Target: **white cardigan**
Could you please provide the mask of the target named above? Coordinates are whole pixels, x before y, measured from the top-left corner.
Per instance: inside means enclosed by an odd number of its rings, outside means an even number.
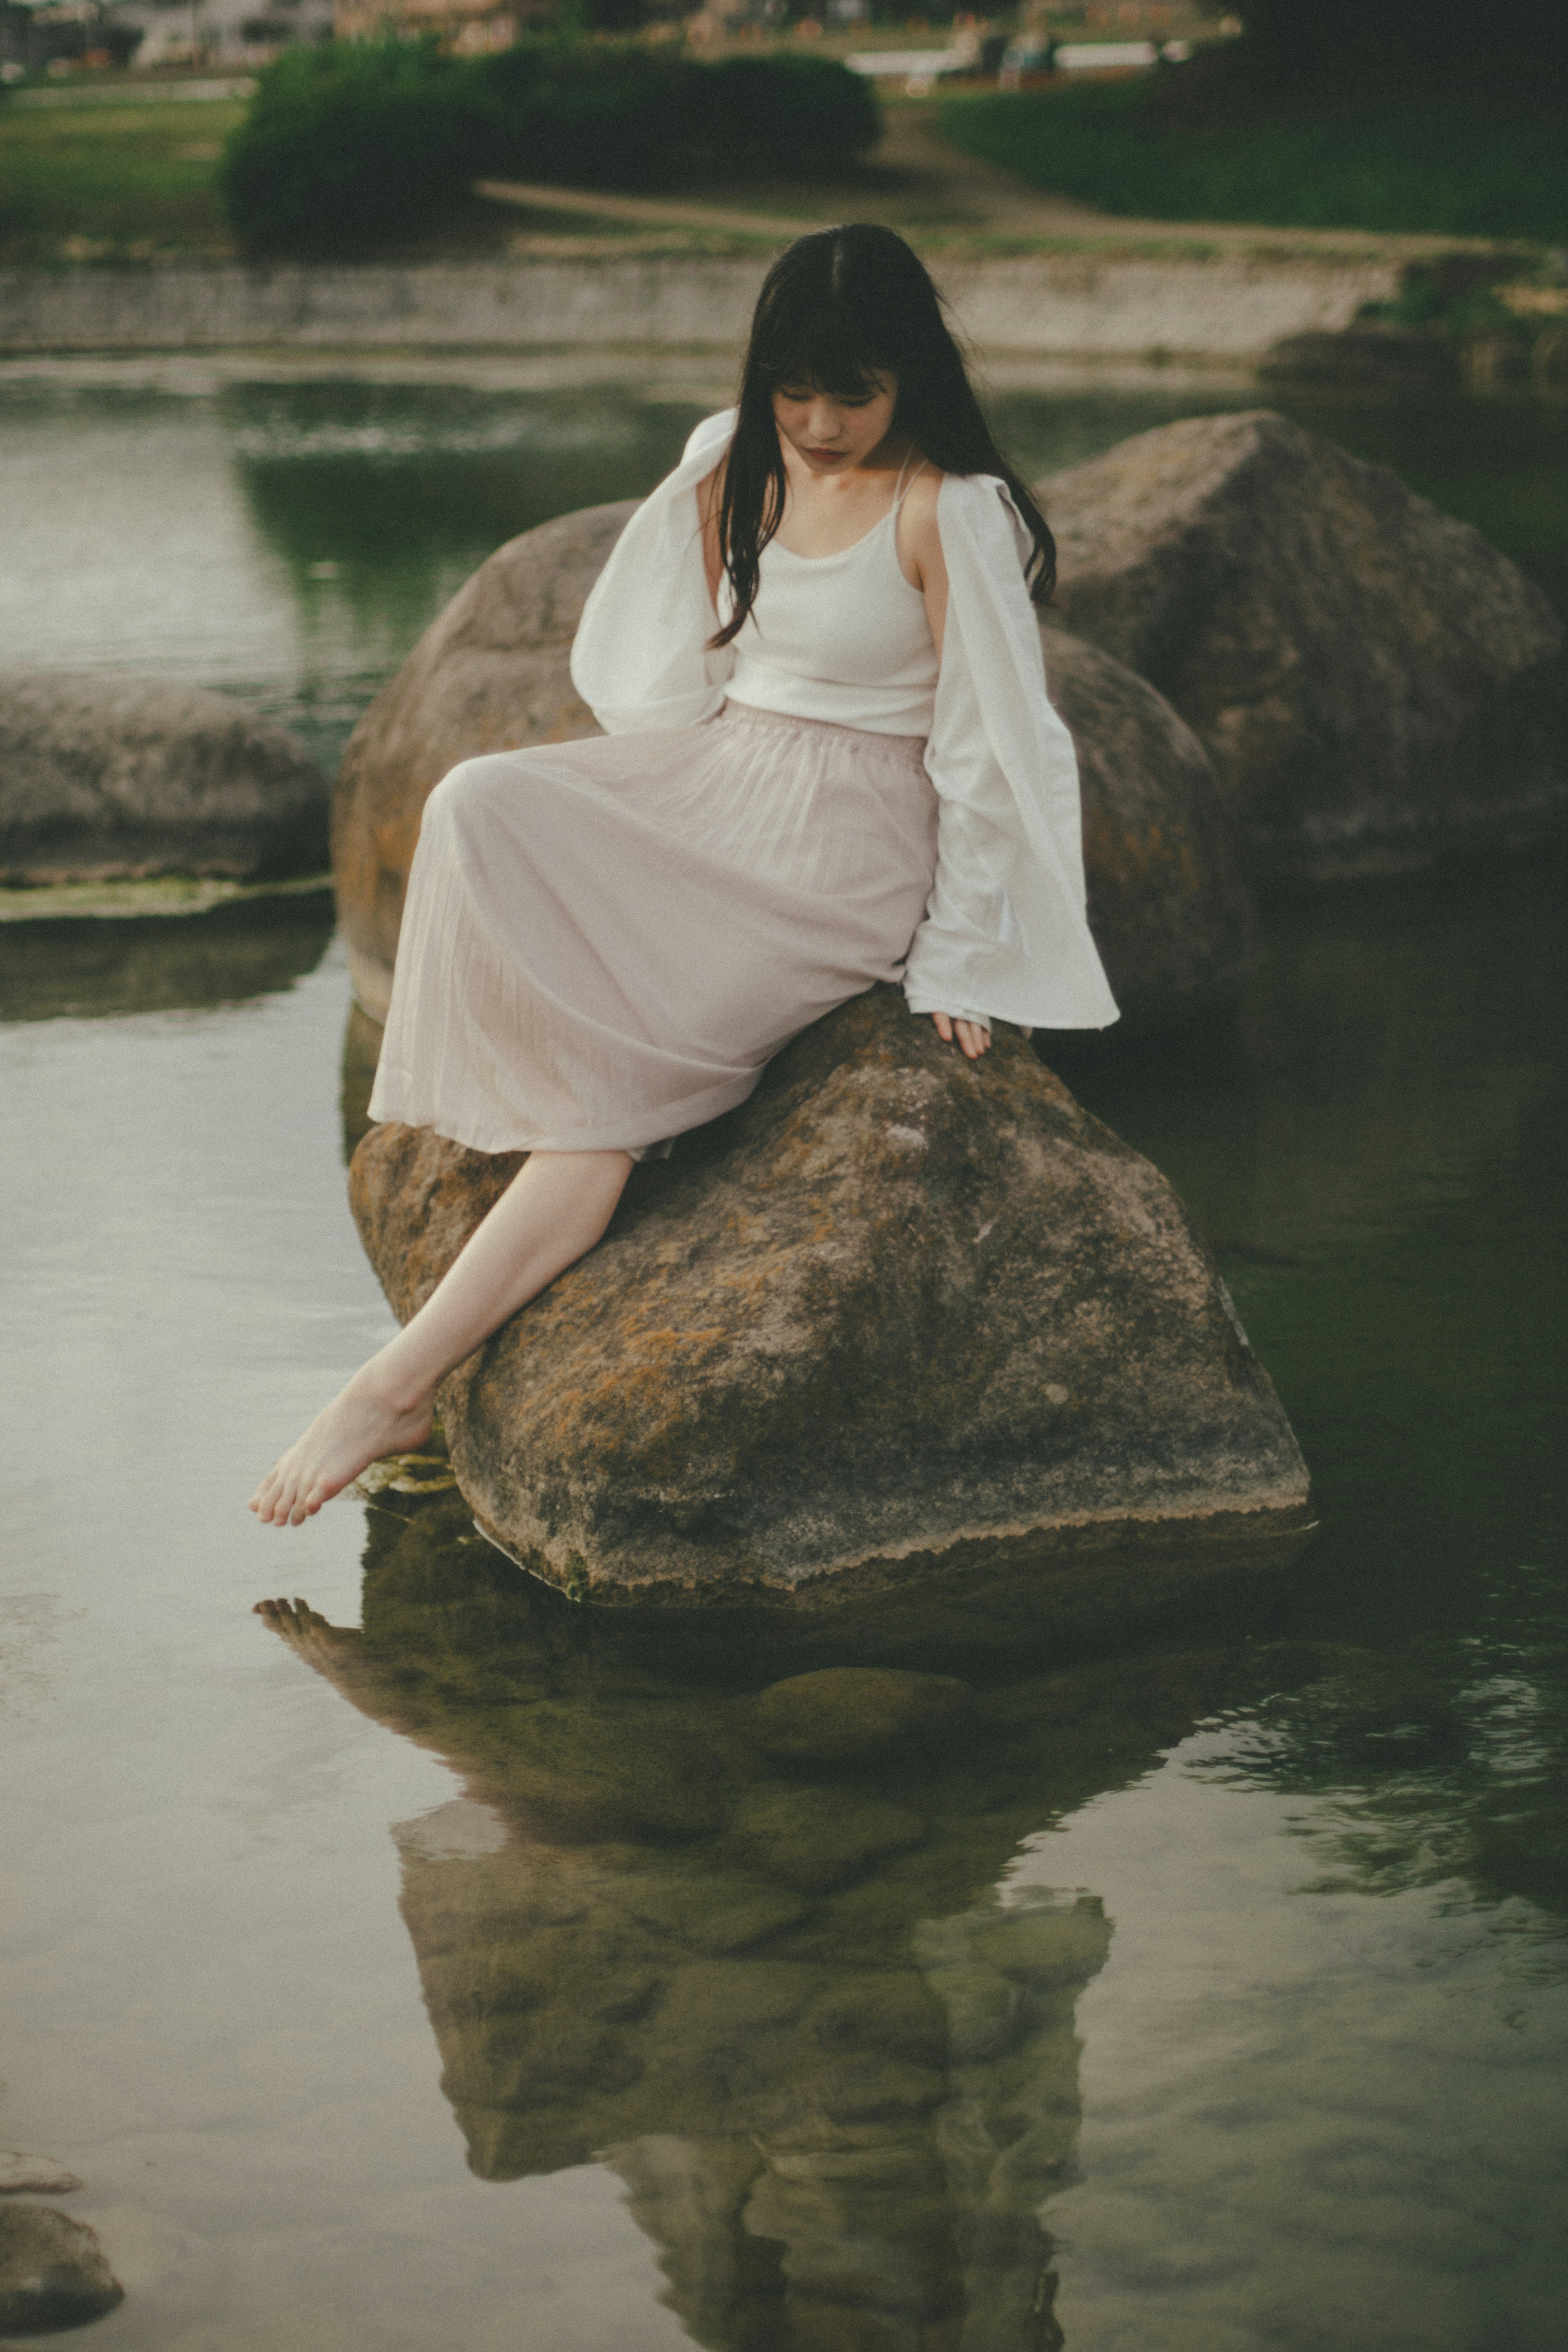
[[[911,1009],[1052,1028],[1103,1028],[1119,1016],[1086,920],[1078,766],[1069,732],[1048,701],[1039,626],[1023,576],[1031,541],[1004,484],[992,476],[947,476],[938,488],[937,520],[950,583],[947,616],[925,765],[939,798],[937,864],[934,887],[908,955],[904,988]],[[589,597],[570,655],[572,681],[608,734],[671,729],[699,722],[721,709],[734,654],[706,649],[715,627],[693,491],[717,463],[734,428],[734,410],[706,419],[692,435],[679,466],[633,514]]]

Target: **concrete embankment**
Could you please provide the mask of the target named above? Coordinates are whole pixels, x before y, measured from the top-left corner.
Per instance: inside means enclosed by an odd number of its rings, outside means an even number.
[[[768,255],[719,257],[672,255],[515,259],[497,263],[249,267],[239,265],[0,273],[0,353],[117,352],[260,347],[446,350],[511,350],[622,345],[727,346],[742,338]],[[933,263],[965,333],[977,348],[1049,358],[1174,358],[1249,363],[1285,335],[1344,328],[1364,303],[1393,296],[1400,266],[1392,257],[1151,256],[1145,253],[1079,252]]]

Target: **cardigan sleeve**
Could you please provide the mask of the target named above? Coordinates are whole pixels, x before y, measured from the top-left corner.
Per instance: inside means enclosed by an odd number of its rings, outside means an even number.
[[[1044,1027],[1103,1028],[1119,1016],[1087,923],[1077,763],[1070,734],[1048,700],[1038,621],[1023,576],[1029,537],[1003,484],[993,478],[946,476],[938,492],[937,519],[949,580],[948,611],[926,764],[938,797],[938,856],[933,892],[907,959],[904,985],[910,1009]]]
[[[692,434],[679,465],[633,513],[589,595],[571,650],[572,681],[601,727],[609,734],[681,728],[711,716],[721,707],[734,658],[731,648],[710,653],[706,643],[717,625],[706,586],[695,488],[716,467],[734,429],[734,410],[706,419]]]

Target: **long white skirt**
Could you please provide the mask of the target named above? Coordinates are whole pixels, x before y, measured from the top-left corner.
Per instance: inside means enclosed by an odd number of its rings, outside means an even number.
[[[729,705],[715,718],[683,730],[601,738],[476,758],[453,770],[428,798],[411,877],[371,1117],[422,1126],[480,1151],[624,1148],[638,1155],[744,1101],[768,1059],[811,1022],[878,982],[897,980],[934,883],[937,807],[918,738],[882,735]]]

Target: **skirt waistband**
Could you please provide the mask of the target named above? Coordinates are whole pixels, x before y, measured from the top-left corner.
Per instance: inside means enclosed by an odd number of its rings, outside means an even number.
[[[927,739],[925,735],[898,734],[847,726],[838,722],[777,711],[728,699],[715,718],[722,721],[841,740],[862,752],[880,751],[908,764],[922,764]]]

